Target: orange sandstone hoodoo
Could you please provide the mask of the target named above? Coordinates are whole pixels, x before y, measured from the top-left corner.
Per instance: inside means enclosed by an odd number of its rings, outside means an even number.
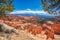
[[[52,29],[54,30],[54,33],[60,35],[60,23],[56,23],[52,25]]]
[[[32,34],[36,35],[37,34],[41,34],[42,28],[43,27],[38,26],[32,29]]]
[[[47,24],[43,24],[42,26],[42,30],[44,30],[46,35],[47,35],[47,39],[51,38],[53,40],[54,38],[54,31],[51,27],[50,29],[49,26]]]

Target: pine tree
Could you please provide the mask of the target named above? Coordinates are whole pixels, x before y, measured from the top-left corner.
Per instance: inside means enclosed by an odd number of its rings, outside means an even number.
[[[45,11],[48,11],[50,13],[56,12],[56,11],[60,10],[60,0],[41,0]]]
[[[14,0],[0,0],[0,15],[2,15],[6,14],[5,11],[9,11],[10,12],[14,10],[13,1]]]

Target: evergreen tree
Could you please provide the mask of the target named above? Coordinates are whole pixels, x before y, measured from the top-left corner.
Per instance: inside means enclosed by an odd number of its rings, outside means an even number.
[[[10,11],[10,12],[14,10],[13,1],[14,0],[0,0],[0,15],[4,15],[5,13],[5,11]]]
[[[52,13],[60,10],[60,0],[41,0],[45,11],[49,11],[47,12]]]

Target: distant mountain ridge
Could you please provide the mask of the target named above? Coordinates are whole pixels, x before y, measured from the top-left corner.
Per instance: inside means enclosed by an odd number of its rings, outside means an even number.
[[[36,14],[38,13],[34,14],[30,13],[27,13],[23,14],[12,14],[10,15],[19,16],[35,16],[45,18],[54,18],[54,16],[53,15],[43,14]]]

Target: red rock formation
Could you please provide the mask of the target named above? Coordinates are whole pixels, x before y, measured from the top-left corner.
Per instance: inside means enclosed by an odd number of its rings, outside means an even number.
[[[36,35],[37,34],[41,34],[42,28],[41,26],[38,26],[32,29],[32,34]]]
[[[47,25],[48,24],[43,24],[42,26],[42,30],[45,31],[46,36],[47,34],[47,40],[49,38],[54,39],[54,30]]]
[[[54,31],[51,29],[47,29],[45,34],[47,35],[47,39],[52,38],[50,39],[54,39]]]
[[[53,24],[52,26],[52,30],[53,29],[55,34],[59,34],[60,36],[60,23],[55,24],[57,23]]]

